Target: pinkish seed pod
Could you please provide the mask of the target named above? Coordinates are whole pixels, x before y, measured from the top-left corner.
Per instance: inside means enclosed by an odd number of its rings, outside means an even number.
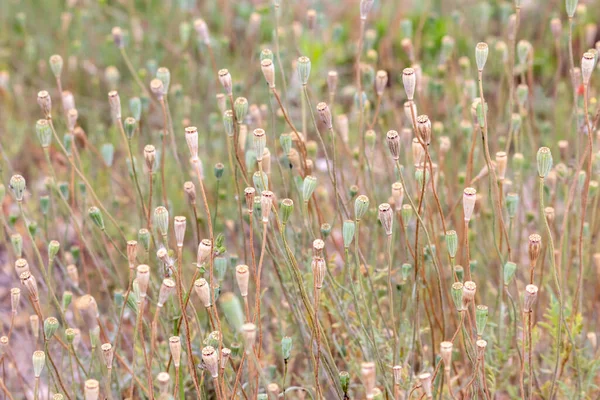
[[[159,293],[157,304],[158,307],[162,307],[164,304],[168,299],[175,291],[175,283],[172,279],[168,278],[164,278]]]
[[[42,111],[42,112],[46,118],[50,118],[51,117],[51,113],[52,103],[51,98],[48,92],[44,90],[38,92],[37,101]]]
[[[595,66],[595,58],[592,52],[587,52],[583,54],[581,65],[581,69],[582,77],[584,85],[588,85],[593,71]]]
[[[387,236],[391,236],[393,229],[393,211],[389,203],[382,203],[378,208],[379,219],[385,231]]]
[[[423,142],[427,145],[429,145],[431,141],[431,131],[432,127],[430,119],[427,115],[419,115],[416,120],[416,127],[420,137]]]
[[[232,79],[231,75],[227,69],[222,69],[218,71],[218,76],[219,80],[225,91],[228,96],[232,95]]]
[[[444,363],[444,367],[445,371],[449,371],[451,367],[452,359],[453,343],[449,341],[444,341],[440,343],[440,355]]]
[[[250,275],[248,266],[241,264],[236,267],[236,280],[242,297],[247,297],[248,294],[249,278]]]
[[[205,307],[206,308],[210,307],[211,305],[210,287],[208,283],[204,278],[199,278],[194,283],[194,289],[196,293]]]
[[[495,162],[496,160],[496,167],[497,179],[501,181],[505,179],[507,167],[507,155],[505,152],[501,151],[496,153]]]
[[[318,289],[322,288],[327,269],[325,260],[321,257],[313,257],[311,265],[313,273],[314,282],[314,286]]]
[[[464,221],[470,221],[473,213],[476,201],[476,189],[469,187],[464,189],[463,196],[463,203]]]
[[[179,336],[171,336],[169,339],[169,347],[170,351],[173,361],[175,367],[177,368],[180,366],[181,352],[181,341]]]
[[[403,71],[402,79],[405,90],[407,96],[409,101],[413,101],[416,84],[416,71],[412,68],[405,68]]]
[[[532,307],[535,302],[537,298],[538,291],[538,287],[536,285],[530,284],[528,285],[527,285],[525,289],[524,302],[524,312],[527,313],[532,312]]]
[[[137,267],[136,279],[138,284],[138,287],[140,292],[140,296],[143,300],[146,297],[149,284],[150,276],[150,269],[148,265],[142,264]]]
[[[186,217],[182,216],[175,216],[174,219],[174,230],[176,241],[177,247],[182,249],[185,236],[186,226]]]
[[[375,83],[375,87],[377,95],[380,97],[382,96],[387,86],[388,80],[388,74],[387,72],[383,70],[379,70],[376,74]]]
[[[275,87],[275,73],[273,61],[270,59],[266,58],[261,61],[261,69],[265,78],[265,79],[269,86],[269,88],[274,89]]]
[[[399,160],[400,152],[400,137],[397,131],[393,130],[391,130],[387,132],[386,137],[389,150],[394,160]]]
[[[323,102],[319,102],[321,103],[318,103],[316,108],[321,120],[326,127],[330,130],[332,129],[332,117],[331,112],[327,104]]]
[[[468,306],[469,303],[474,301],[477,286],[476,286],[475,282],[471,281],[466,281],[463,286],[462,299],[462,305],[464,310],[466,310]]]

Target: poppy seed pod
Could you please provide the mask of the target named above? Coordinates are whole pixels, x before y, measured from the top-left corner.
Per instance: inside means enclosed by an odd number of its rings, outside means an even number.
[[[542,237],[538,234],[531,234],[528,239],[529,239],[528,247],[528,251],[530,263],[530,267],[535,267],[536,264],[541,252],[541,248],[542,242],[541,244]]]
[[[117,26],[116,26],[112,28],[111,32],[115,45],[120,49],[124,48],[124,46],[123,33],[121,28]]]
[[[463,286],[462,291],[462,307],[463,309],[467,309],[469,303],[474,301],[477,286],[476,286],[475,282],[471,281],[466,281]]]
[[[577,9],[578,4],[578,0],[566,0],[565,4],[566,6],[566,11],[569,18],[573,18]]]
[[[151,172],[153,171],[155,162],[156,160],[156,151],[154,146],[152,145],[146,145],[144,148],[144,157],[147,169]]]
[[[158,307],[162,307],[168,299],[175,291],[175,283],[172,279],[168,278],[164,278],[160,288],[159,293],[157,304]]]
[[[168,94],[170,85],[171,77],[170,70],[165,67],[161,67],[157,69],[156,74],[156,78],[160,80],[163,84],[162,89],[162,94],[166,96]]]
[[[50,146],[52,139],[52,131],[49,122],[45,119],[39,119],[36,123],[36,132],[37,136],[42,148],[46,148]]]
[[[98,381],[94,379],[89,379],[85,381],[84,388],[84,399],[87,400],[98,400],[100,390]]]
[[[361,0],[360,3],[360,17],[362,21],[366,20],[369,13],[373,5],[374,1],[375,0]]]
[[[373,392],[375,388],[376,380],[376,370],[374,362],[365,362],[361,364],[361,375],[367,399],[373,399]]]
[[[379,219],[385,231],[387,236],[392,236],[393,220],[393,211],[389,203],[382,203],[378,208]]]
[[[244,97],[239,97],[235,99],[234,105],[234,109],[236,117],[236,119],[238,123],[242,123],[246,117],[248,110],[249,105],[248,104],[248,100]]]
[[[416,84],[416,71],[412,68],[405,68],[403,71],[402,79],[404,87],[408,100],[411,101],[414,99],[414,95]]]
[[[332,70],[328,72],[327,79],[327,84],[329,93],[333,95],[335,92],[337,87],[338,81],[338,75],[337,71],[333,70]]]
[[[38,290],[37,283],[35,277],[28,271],[24,271],[26,272],[21,273],[19,277],[22,285],[26,287],[29,293],[29,294],[33,300],[37,300],[39,295]]]
[[[327,104],[323,102],[321,102],[317,104],[316,108],[321,120],[326,127],[330,130],[333,128],[332,123],[332,117],[331,112]]]
[[[46,118],[50,118],[51,116],[52,103],[51,98],[48,92],[44,90],[38,92],[37,99],[38,105],[39,105],[41,109],[43,114]]]
[[[186,140],[191,156],[192,160],[198,159],[198,131],[196,127],[191,126],[185,128],[185,136]]]
[[[227,69],[222,69],[218,71],[218,78],[225,91],[228,96],[232,95],[232,87],[233,87],[231,75]]]
[[[264,224],[268,223],[269,218],[271,211],[273,203],[274,196],[273,192],[268,190],[264,190],[261,194],[261,205],[262,221]]]
[[[101,347],[102,355],[106,365],[107,369],[111,369],[112,367],[113,360],[114,354],[114,350],[111,344],[109,343],[105,343],[101,345]]]
[[[35,378],[39,378],[45,364],[46,356],[44,351],[39,351],[39,350],[34,352],[32,358],[34,373]]]
[[[308,203],[314,192],[316,188],[317,184],[317,178],[311,175],[308,175],[304,178],[302,188],[303,199],[305,203]]]
[[[483,359],[485,354],[485,351],[487,347],[487,341],[481,339],[476,341],[477,352],[477,356],[479,359]]]
[[[150,83],[150,89],[153,94],[154,94],[159,101],[163,99],[164,95],[164,86],[163,81],[157,78],[154,78]]]
[[[137,267],[136,272],[136,278],[138,285],[140,296],[142,299],[146,297],[150,279],[150,269],[148,265],[142,264]]]
[[[62,74],[63,64],[63,59],[60,55],[56,54],[53,54],[49,59],[49,63],[52,71],[55,78],[60,78],[61,74]]]
[[[246,323],[241,326],[242,336],[244,340],[244,344],[246,349],[246,353],[249,354],[255,343],[256,337],[256,325],[252,323]]]
[[[205,44],[205,45],[209,45],[210,43],[210,39],[208,27],[206,23],[203,19],[199,18],[193,21],[194,29],[196,32],[198,40]]]
[[[323,257],[323,251],[325,246],[325,242],[321,239],[315,239],[312,246],[313,250],[313,256],[316,257]]]
[[[222,370],[225,369],[228,362],[231,356],[232,351],[231,350],[231,349],[223,347],[221,351],[221,354],[220,367]]]
[[[488,307],[484,305],[477,305],[475,313],[476,327],[477,334],[479,337],[483,336],[484,331],[487,324],[489,312]]]
[[[154,223],[158,231],[163,237],[167,236],[169,228],[169,213],[165,206],[157,206],[154,211]]]
[[[120,120],[121,118],[121,104],[120,97],[117,91],[113,90],[108,93],[108,99],[111,113],[112,117],[116,120]]]
[[[449,341],[444,341],[440,343],[440,355],[444,364],[444,370],[446,371],[450,371],[452,360],[453,343]]]
[[[469,187],[464,189],[463,194],[463,204],[464,220],[468,222],[471,218],[473,213],[476,201],[476,189]]]
[[[15,288],[11,288],[10,292],[11,298],[11,313],[16,314],[18,310],[18,306],[20,301],[21,290],[19,288],[13,287]]]
[[[382,96],[387,86],[388,80],[388,74],[387,72],[383,70],[379,70],[376,74],[375,81],[375,89],[378,96]]]
[[[480,72],[482,71],[486,63],[489,51],[489,49],[487,43],[481,42],[476,45],[475,55],[477,67]]]
[[[124,130],[126,134],[128,140],[132,139],[135,132],[136,126],[137,126],[136,119],[132,117],[127,117],[124,121]],[[69,113],[69,121],[71,118],[71,113],[74,112],[77,114],[77,110],[70,110]],[[72,124],[74,129],[74,127],[75,123],[73,122]]]
[[[424,391],[427,398],[432,398],[432,377],[431,373],[427,372],[426,372],[419,375],[418,378],[421,384],[423,391]]]
[[[595,66],[595,59],[594,54],[590,52],[583,53],[581,64],[581,69],[582,77],[584,85],[588,85],[593,71]]]
[[[427,115],[419,115],[416,120],[416,127],[420,137],[423,142],[427,145],[429,145],[431,141],[431,127],[432,127],[430,119]]]
[[[186,217],[182,216],[175,216],[174,219],[174,230],[176,241],[177,247],[182,249],[184,240],[186,228]]]
[[[46,338],[46,340],[50,340],[53,337],[60,325],[58,321],[55,317],[49,317],[44,320],[43,329],[44,327],[44,334]]]
[[[254,200],[256,191],[254,187],[246,187],[244,191],[244,193],[247,209],[249,214],[252,214],[253,210]]]
[[[397,131],[393,130],[391,130],[387,132],[386,137],[389,150],[394,160],[399,160],[400,154],[400,137]]]
[[[537,298],[538,291],[538,287],[536,285],[530,284],[528,285],[527,285],[525,289],[524,300],[524,307],[523,311],[526,313],[532,312],[532,307],[535,302]]]
[[[234,113],[232,110],[228,109],[223,112],[223,116],[222,119],[224,127],[225,132],[229,137],[233,137],[234,133],[235,133],[234,124]]]
[[[281,201],[280,210],[281,208],[281,221],[283,225],[287,224],[292,213],[294,204],[292,199],[286,198]]]
[[[553,163],[552,155],[550,149],[547,147],[542,147],[538,150],[536,158],[537,164],[538,174],[540,178],[545,178],[551,170]]]
[[[263,59],[261,62],[261,69],[265,79],[269,86],[269,88],[274,89],[275,87],[275,75],[274,64],[272,60],[268,59]]]
[[[297,63],[297,69],[299,78],[302,85],[306,85],[308,81],[310,75],[311,69],[311,61],[307,56],[302,56],[298,58]]]
[[[22,202],[26,186],[26,181],[24,177],[20,175],[14,175],[10,178],[9,185],[10,189],[12,190],[15,198],[18,202]]]
[[[242,297],[246,297],[248,295],[249,277],[250,275],[248,266],[243,264],[236,267],[236,280]]]
[[[457,252],[458,246],[458,236],[456,231],[454,230],[450,230],[445,232],[445,239],[447,247],[448,252],[451,258],[455,258]]]
[[[314,282],[314,286],[318,289],[322,288],[327,269],[327,267],[325,259],[321,257],[313,257],[311,264],[313,274]]]
[[[211,306],[210,287],[208,283],[204,278],[199,278],[194,283],[194,289],[196,293],[205,307],[207,308]]]
[[[210,239],[202,239],[198,246],[197,255],[197,267],[199,268],[203,265],[208,261],[211,254],[211,251],[212,243]]]
[[[507,167],[507,155],[505,152],[501,151],[502,152],[497,152],[495,157],[496,165],[496,172],[498,180],[502,181],[505,179]]]
[[[207,346],[202,349],[202,359],[207,369],[213,378],[217,378],[218,376],[219,363],[218,362],[218,354],[216,350],[211,346]]]
[[[136,262],[137,252],[137,241],[133,240],[131,240],[127,242],[127,257],[129,265],[129,267],[131,270],[134,266]]]
[[[391,189],[392,193],[392,198],[394,201],[395,210],[400,212],[403,204],[404,194],[404,189],[401,183],[402,182],[394,182]]]
[[[411,152],[413,160],[414,165],[420,165],[422,162],[425,152],[422,145],[420,144],[418,139],[417,138],[413,138],[411,145]]]
[[[344,248],[348,249],[353,239],[355,232],[356,226],[354,221],[350,220],[345,220],[343,224],[342,231],[343,240],[344,244]]]
[[[266,135],[263,129],[258,128],[253,131],[253,143],[256,154],[257,161],[262,161],[265,148],[266,144]]]
[[[15,270],[18,276],[20,277],[23,272],[29,272],[30,270],[27,260],[20,258],[15,261]]]
[[[368,210],[370,201],[369,202],[369,198],[365,195],[361,195],[356,198],[354,206],[355,215],[355,219],[356,221],[360,221],[364,215],[365,215]]]

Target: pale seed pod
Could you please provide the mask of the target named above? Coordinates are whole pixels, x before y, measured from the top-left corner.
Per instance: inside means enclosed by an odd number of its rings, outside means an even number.
[[[316,108],[321,120],[323,123],[329,130],[333,129],[331,112],[328,106],[325,102],[321,102],[317,104]]]
[[[218,93],[215,97],[216,97],[217,105],[221,113],[222,114],[226,112],[227,110],[227,99],[226,95],[222,93]]]
[[[360,3],[360,17],[362,21],[366,20],[369,13],[370,12],[374,2],[374,0],[361,0]]]
[[[58,79],[61,76],[63,67],[63,60],[61,56],[57,54],[53,54],[49,59],[49,63],[54,76]]]
[[[380,97],[382,96],[387,86],[388,80],[388,74],[387,72],[383,70],[379,70],[376,74],[375,83],[375,87],[377,95]]]
[[[466,281],[463,286],[462,291],[462,305],[463,309],[467,309],[469,303],[474,301],[477,286],[476,286],[475,282],[471,281]]]
[[[414,95],[416,84],[416,74],[414,68],[405,68],[403,71],[402,79],[404,87],[408,100],[411,101],[414,99]]]
[[[423,158],[425,154],[423,147],[419,142],[418,138],[413,138],[411,145],[411,151],[414,165],[418,165],[422,164]]]
[[[232,352],[231,349],[223,347],[221,351],[220,366],[220,367],[222,370],[226,368],[227,362],[229,361]]]
[[[297,70],[300,81],[301,84],[305,86],[307,83],[310,75],[311,69],[311,61],[308,57],[304,56],[302,56],[298,58],[297,63]]]
[[[541,147],[538,151],[536,156],[538,172],[538,176],[541,178],[545,178],[551,170],[553,162],[551,151],[548,147]]]
[[[382,203],[378,208],[379,219],[385,231],[387,236],[391,236],[393,229],[393,211],[389,203]]]
[[[67,90],[63,90],[61,94],[61,100],[63,107],[63,108],[67,113],[72,110],[76,111],[75,100],[74,96],[72,92]],[[78,113],[77,116],[78,118]]]
[[[440,343],[440,355],[444,364],[444,370],[446,371],[450,371],[452,362],[453,343],[449,341],[444,341]]]
[[[17,202],[22,202],[26,187],[26,181],[24,177],[20,175],[14,175],[10,178],[9,185],[10,189],[12,190],[14,195]]]
[[[101,345],[101,349],[103,357],[106,366],[109,371],[112,367],[113,360],[114,354],[114,350],[111,344],[109,343],[105,343]]]
[[[76,266],[77,265],[71,264],[67,266],[67,275],[69,278],[71,282],[74,287],[79,287],[79,279],[78,270]]]
[[[10,292],[11,296],[11,312],[16,315],[18,311],[18,308],[20,300],[21,291],[19,288],[13,287],[15,288],[11,288]]]
[[[322,288],[327,268],[325,260],[321,257],[313,257],[311,265],[313,274],[314,282],[314,286],[318,289]]]
[[[35,378],[39,378],[43,369],[45,364],[46,356],[44,351],[39,351],[39,350],[34,352],[32,358],[34,373]]]
[[[99,384],[100,383],[96,380],[92,379],[89,379],[85,381],[84,388],[84,396],[85,400],[98,400],[100,391]]]
[[[176,241],[177,247],[182,249],[183,245],[185,236],[186,228],[186,217],[184,216],[175,216],[174,219],[174,230]]]
[[[39,294],[36,279],[29,271],[25,271],[19,276],[21,282],[27,289],[31,298],[36,302],[39,298]]]
[[[311,175],[307,175],[304,179],[303,181],[302,190],[302,196],[305,203],[308,203],[314,192],[317,186],[317,178]]]
[[[20,277],[22,273],[26,272],[30,272],[29,264],[28,264],[27,260],[23,259],[24,258],[20,258],[15,261],[15,270],[18,277]]]
[[[5,335],[0,337],[0,354],[6,354],[9,348],[9,340],[8,336]]]
[[[595,66],[595,62],[596,60],[593,53],[589,52],[583,54],[581,65],[581,69],[582,77],[584,85],[588,85],[593,71]]]
[[[246,187],[244,191],[244,193],[248,214],[252,214],[253,210],[255,194],[256,191],[254,187]]]
[[[198,40],[199,40],[206,45],[210,45],[210,39],[208,27],[206,23],[203,19],[199,18],[195,20],[194,21],[193,25],[197,35]]]
[[[532,312],[532,307],[535,302],[537,298],[538,291],[538,287],[536,285],[530,284],[528,285],[527,285],[525,289],[524,300],[524,307],[523,311],[526,313]]]
[[[402,182],[394,182],[392,185],[392,197],[394,201],[395,211],[400,212],[403,204],[404,194],[404,189],[401,183]]]
[[[542,243],[541,244],[542,237],[538,234],[531,234],[529,237],[528,247],[528,251],[530,263],[531,268],[535,266],[541,253],[541,249]]]
[[[338,75],[337,71],[333,70],[332,70],[328,72],[327,79],[327,83],[329,94],[331,95],[335,94],[338,82]]]
[[[416,120],[416,127],[422,141],[427,145],[429,145],[431,141],[431,130],[432,128],[430,118],[426,115],[419,115]]]
[[[39,338],[40,324],[39,318],[37,315],[33,314],[34,315],[30,315],[29,319],[31,331],[33,335],[36,340]]]
[[[274,89],[275,87],[275,73],[273,61],[269,59],[263,59],[261,62],[261,69],[265,79],[269,86],[269,88]]]
[[[321,239],[315,239],[313,242],[313,256],[319,257],[323,257],[323,253],[325,245],[325,242]]]
[[[448,252],[451,258],[455,258],[458,248],[458,239],[457,232],[454,230],[450,230],[445,232],[445,239],[447,247]]]
[[[124,47],[123,33],[120,27],[116,26],[112,28],[111,32],[115,45],[120,49],[124,48]]]
[[[501,151],[496,153],[495,159],[496,163],[496,172],[498,180],[502,181],[505,179],[507,167],[507,155],[505,152]]]
[[[185,136],[188,147],[191,155],[191,159],[194,160],[198,158],[198,131],[196,127],[191,126],[185,128]]]
[[[121,104],[120,97],[117,91],[113,90],[108,93],[108,99],[112,117],[116,120],[120,120],[121,118]]]
[[[163,399],[162,395],[168,395],[169,389],[170,376],[169,373],[163,371],[163,372],[158,373],[156,377],[161,395],[160,399]]]
[[[266,135],[263,129],[258,128],[253,131],[253,143],[257,161],[262,161],[266,144]]]
[[[148,265],[142,264],[137,267],[136,279],[138,284],[141,299],[143,299],[147,296],[147,292],[149,284],[150,276],[150,269]]]
[[[169,228],[169,213],[166,207],[162,206],[157,206],[154,211],[154,224],[159,232],[163,237],[167,236]]]
[[[560,19],[556,17],[551,19],[550,24],[551,30],[555,41],[560,39],[562,30],[562,23]]]
[[[147,169],[151,172],[153,171],[156,158],[156,151],[154,146],[152,145],[146,145],[144,148],[144,157]]]
[[[242,297],[247,297],[248,293],[249,279],[250,275],[248,266],[243,264],[236,266],[236,280]]]
[[[364,215],[365,215],[368,210],[370,202],[368,197],[365,195],[360,195],[356,198],[354,207],[355,215],[355,219],[356,221],[360,221]]]
[[[68,109],[64,106],[65,101],[63,101],[63,107],[68,110],[67,113],[67,127],[69,131],[70,132],[74,131],[75,128],[79,117],[78,110],[74,108],[74,104],[72,108]]]
[[[268,190],[264,190],[261,194],[261,207],[262,221],[264,224],[268,223],[269,218],[271,211],[273,203],[274,196],[273,192]]]
[[[555,218],[555,209],[552,207],[545,207],[544,210],[544,214],[549,223],[551,224],[554,222]],[[594,182],[590,182],[590,184],[592,183]]]
[[[228,96],[232,95],[232,87],[233,87],[231,75],[227,69],[222,69],[218,71],[218,77],[220,82],[224,89],[226,94]]]
[[[210,287],[208,283],[204,278],[199,278],[194,283],[194,289],[206,309],[211,306]]]
[[[392,369],[393,371],[394,384],[396,385],[400,385],[402,377],[402,366],[400,365],[394,365]]]
[[[244,340],[245,350],[248,355],[251,351],[255,343],[256,339],[256,325],[252,323],[246,323],[241,326],[242,336]]]
[[[181,354],[181,341],[179,336],[171,336],[169,339],[169,347],[172,359],[173,359],[174,366],[177,368],[180,366]]]
[[[38,92],[37,99],[38,105],[39,105],[44,116],[49,119],[51,116],[52,103],[51,98],[48,92],[44,90]]]
[[[423,373],[421,373],[418,377],[419,380],[427,398],[432,398],[432,377],[431,373],[427,372]]]
[[[487,345],[487,341],[481,339],[476,341],[477,353],[478,360],[479,359],[483,359],[485,354],[485,352]]]
[[[172,279],[168,278],[164,278],[160,288],[159,293],[157,304],[157,307],[162,307],[164,304],[168,299],[175,291],[175,283]]]
[[[477,67],[480,72],[482,71],[486,63],[489,51],[489,49],[487,43],[481,42],[476,45],[476,47],[475,54]]]
[[[186,181],[184,184],[183,188],[186,195],[190,204],[196,204],[196,194],[195,187],[194,183],[190,181]]]
[[[388,147],[393,159],[395,160],[399,160],[400,154],[400,137],[397,131],[393,130],[391,130],[387,132],[386,136]]]
[[[361,375],[367,399],[373,399],[373,392],[375,388],[376,378],[376,373],[375,364],[372,362],[362,362],[361,365]]]
[[[198,268],[202,267],[205,263],[209,261],[209,256],[210,258],[211,254],[212,243],[210,239],[202,239],[198,246],[197,255],[197,266]]]
[[[133,240],[129,240],[127,243],[127,257],[130,270],[131,269],[133,269],[136,263],[137,251],[137,241]]]
[[[471,218],[473,213],[476,201],[477,195],[477,191],[473,188],[469,187],[464,189],[463,194],[463,204],[464,220],[468,222]]]

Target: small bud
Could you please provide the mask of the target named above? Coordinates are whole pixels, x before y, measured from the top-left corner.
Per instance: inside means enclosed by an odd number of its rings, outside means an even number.
[[[261,62],[261,69],[266,81],[271,89],[275,89],[275,73],[273,61],[269,59],[263,59]]]
[[[382,203],[378,208],[379,219],[385,231],[387,236],[392,236],[393,220],[393,211],[391,207],[388,203]]]
[[[236,267],[236,280],[242,297],[247,297],[248,294],[249,278],[250,275],[248,266],[243,264]]]
[[[39,378],[44,367],[46,358],[45,353],[44,351],[35,351],[33,354],[32,358],[34,373],[35,378]]]
[[[475,57],[476,55],[476,61],[477,67],[479,71],[482,71],[486,63],[489,51],[487,43],[481,42],[476,45]]]
[[[177,368],[180,366],[181,352],[181,341],[179,336],[171,336],[169,339],[169,347],[172,359],[173,359],[174,366]]]
[[[344,394],[347,394],[349,387],[350,380],[350,376],[348,372],[346,371],[341,371],[338,376],[339,378],[340,385]]]
[[[284,336],[281,341],[282,358],[286,361],[290,359],[293,345],[292,337]]]
[[[468,222],[470,220],[474,210],[476,199],[476,190],[471,187],[464,189],[463,196],[463,204],[464,220]]]
[[[530,284],[528,285],[527,285],[525,289],[524,302],[524,312],[529,313],[527,312],[532,312],[532,307],[535,302],[537,298],[538,291],[538,287],[536,285]]]

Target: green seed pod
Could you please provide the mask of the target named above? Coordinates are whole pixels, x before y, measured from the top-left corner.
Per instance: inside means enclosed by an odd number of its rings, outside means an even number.
[[[482,71],[486,63],[489,51],[489,49],[487,43],[481,42],[476,45],[475,55],[477,67],[479,71]]]
[[[294,204],[292,199],[287,198],[282,200],[280,208],[281,210],[281,217],[282,223],[283,225],[287,224],[292,213],[293,212]]]
[[[505,263],[503,270],[504,280],[504,284],[507,285],[511,282],[514,277],[516,272],[517,266],[514,262],[508,261],[510,262]]]
[[[130,140],[132,139],[135,132],[136,126],[137,123],[135,118],[131,117],[127,117],[124,121],[124,130],[129,141]]]
[[[478,124],[482,127],[486,126],[485,125],[485,121],[484,108],[482,105],[481,101],[478,101],[476,105],[476,113]],[[487,103],[485,106],[485,112],[487,115]]]
[[[54,317],[49,317],[45,319],[44,324],[44,331],[46,339],[46,340],[50,340],[54,335],[59,326],[60,325],[58,320]]]
[[[9,185],[10,189],[12,190],[16,200],[20,203],[23,199],[24,194],[26,187],[26,181],[24,177],[20,175],[14,175],[10,178]]]
[[[289,360],[291,356],[291,351],[293,347],[293,342],[291,337],[286,336],[282,338],[281,343],[282,356],[285,361]]]
[[[233,111],[231,110],[226,110],[223,114],[223,119],[222,117],[225,133],[231,138],[234,134],[234,118]]]
[[[331,232],[332,227],[331,226],[329,223],[323,223],[322,225],[321,223],[320,231],[323,239],[324,239],[328,238]]]
[[[408,263],[404,263],[401,268],[401,273],[403,281],[406,281],[409,277],[412,270],[412,265]]]
[[[214,174],[216,178],[217,179],[221,179],[222,175],[223,177],[224,169],[224,164],[220,163],[216,163],[214,167]]]
[[[63,181],[58,183],[58,189],[63,198],[68,201],[69,199],[70,194],[69,189],[69,183]]]
[[[356,198],[354,206],[355,215],[355,219],[357,222],[361,220],[368,210],[369,206],[369,198],[365,195],[361,195]]]
[[[156,227],[158,232],[164,237],[168,235],[169,225],[169,213],[165,206],[160,206],[155,208],[154,213],[154,224]]]
[[[240,332],[241,328],[244,323],[244,314],[242,306],[239,298],[232,293],[228,292],[221,296],[220,302],[223,313],[229,324],[233,327],[236,332]]]
[[[268,190],[268,177],[266,173],[262,172],[262,176],[260,171],[256,171],[253,175],[253,183],[256,189],[256,193],[261,193],[266,190]]]
[[[124,302],[124,296],[123,291],[118,289],[113,293],[113,300],[115,305],[117,309],[119,309],[123,306]]]
[[[246,117],[246,116],[248,112],[248,107],[249,107],[247,99],[243,97],[240,97],[236,98],[234,103],[234,107],[236,118],[238,123],[242,123]]]
[[[260,60],[261,62],[266,59],[273,60],[274,56],[271,50],[269,49],[263,49],[260,54]]]
[[[358,193],[359,188],[358,187],[357,185],[351,185],[349,189],[349,194],[350,198],[354,198]]]
[[[313,176],[309,175],[307,175],[304,179],[302,189],[303,199],[305,203],[308,203],[314,192],[316,188],[317,184],[317,178]]]
[[[217,256],[219,257],[215,257],[213,262],[214,264],[215,277],[217,281],[222,282],[225,276],[227,269],[228,262],[226,258],[222,256]]]
[[[71,328],[67,328],[65,331],[65,336],[68,344],[73,344],[77,332],[75,329]]]
[[[53,54],[49,59],[50,68],[51,68],[53,75],[57,78],[61,77],[63,66],[63,58],[59,55],[57,54]]]
[[[476,320],[476,325],[477,335],[482,338],[486,325],[487,325],[488,315],[488,307],[484,305],[478,305],[476,308],[475,318]]]
[[[38,350],[33,353],[32,359],[34,372],[34,377],[39,378],[44,367],[46,358],[44,351],[40,351]]]
[[[457,311],[462,311],[464,310],[462,302],[463,284],[460,282],[456,282],[452,284],[451,291],[452,298]]]
[[[39,119],[36,124],[36,133],[39,141],[42,147],[46,148],[50,146],[52,139],[52,131],[50,125],[46,119]]]
[[[65,310],[68,308],[72,301],[72,299],[73,293],[69,291],[65,291],[63,292],[62,301],[62,309]]]
[[[401,210],[401,214],[403,221],[404,226],[407,227],[409,224],[411,220],[413,213],[412,207],[408,204],[404,204]]]
[[[40,199],[40,209],[43,215],[47,215],[49,210],[50,202],[49,196],[47,195],[41,195],[39,201]]]
[[[541,147],[537,153],[537,164],[538,174],[540,178],[545,178],[551,170],[553,162],[552,155],[550,149],[546,147]]]
[[[51,260],[55,258],[60,248],[60,244],[58,241],[54,240],[53,240],[49,242],[48,247],[48,258]]]
[[[519,84],[517,87],[516,92],[518,104],[522,107],[524,107],[528,97],[529,91],[529,89],[527,85],[523,84]]]
[[[80,256],[80,248],[77,246],[73,246],[70,248],[70,252],[71,254],[75,260],[75,261],[79,260]]]
[[[101,146],[100,151],[101,154],[105,164],[107,167],[111,167],[113,165],[114,157],[114,146],[110,143],[106,143]]]
[[[156,78],[162,81],[163,87],[163,95],[167,95],[169,90],[170,82],[171,78],[170,71],[168,68],[164,67],[160,67],[159,69],[158,67],[156,74]]]
[[[566,0],[565,4],[566,6],[566,11],[569,18],[573,18],[577,9],[578,1],[579,0]]]
[[[17,258],[21,258],[22,256],[23,244],[22,236],[20,234],[16,233],[11,235],[11,243],[15,254]]]
[[[355,233],[355,222],[351,220],[345,220],[343,223],[342,233],[344,245],[344,249],[348,249],[354,237]]]
[[[518,209],[519,201],[519,195],[516,193],[510,192],[512,193],[507,193],[505,200],[507,210],[508,214],[511,219],[515,217],[517,213]]]
[[[448,230],[450,231],[446,231],[445,238],[448,252],[451,258],[455,258],[457,252],[458,246],[458,238],[457,234],[455,230]]]
[[[456,265],[455,267],[454,265],[454,273],[455,273],[458,280],[458,281],[463,282],[464,280],[464,267],[460,265]]]
[[[522,170],[524,165],[524,157],[522,153],[516,153],[513,155],[512,162],[513,170],[518,173],[521,173]]]
[[[598,181],[595,180],[591,180],[589,184],[589,196],[593,198],[598,194],[599,189],[599,185]]]
[[[311,62],[309,58],[304,56],[302,56],[298,58],[297,65],[297,69],[299,78],[302,85],[306,85],[308,81],[310,75],[311,69]]]
[[[96,226],[102,230],[106,229],[105,228],[105,227],[102,215],[100,211],[97,207],[93,206],[88,209],[88,214]]]
[[[74,137],[72,134],[65,134],[63,137],[63,145],[65,148],[66,153],[68,157],[72,157],[72,152]]]
[[[350,377],[349,373],[346,371],[343,371],[339,372],[339,377],[340,385],[344,394],[348,392],[349,387]]]
[[[283,153],[287,155],[291,149],[292,147],[292,138],[291,134],[287,133],[282,133],[280,136],[279,141],[280,139],[280,144],[283,150]]]
[[[35,236],[37,232],[37,228],[38,228],[37,222],[33,221],[30,221],[27,226],[28,229],[32,236]]]
[[[140,98],[138,97],[133,97],[129,99],[129,108],[132,115],[135,120],[138,121],[140,120],[142,111],[142,102]]]
[[[268,400],[268,395],[269,394],[261,393],[257,395],[256,399],[259,400]]]

